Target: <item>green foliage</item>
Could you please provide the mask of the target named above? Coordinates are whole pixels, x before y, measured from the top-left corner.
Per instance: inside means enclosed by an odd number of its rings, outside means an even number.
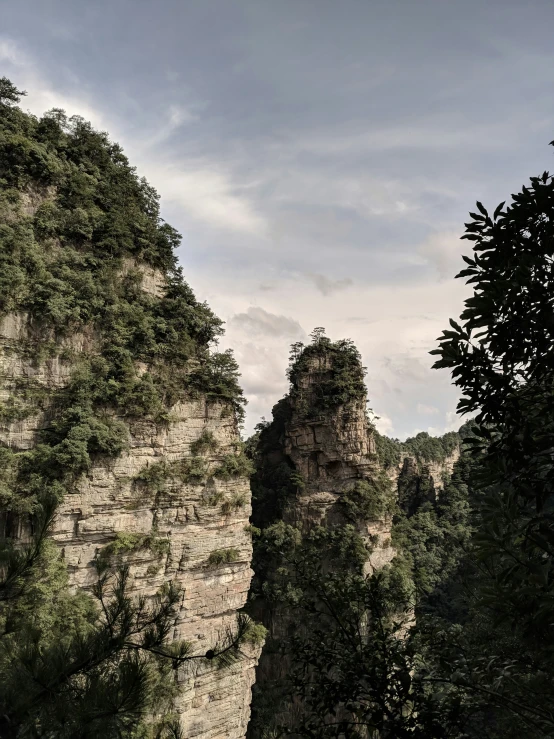
[[[26,95],[26,92],[18,90],[12,82],[4,76],[0,80],[0,104],[7,107],[16,104],[20,101],[20,97]]]
[[[169,463],[165,460],[147,465],[140,470],[133,480],[142,484],[151,492],[155,494],[165,491],[167,481],[171,475]]]
[[[209,475],[209,466],[204,457],[198,457],[184,458],[171,462],[164,460],[148,465],[141,469],[134,479],[134,481],[144,485],[151,493],[155,494],[167,491],[167,483],[172,480],[184,483],[199,484],[205,480]]]
[[[204,500],[205,504],[209,506],[214,507],[218,505],[225,500],[225,496],[223,492],[219,490],[212,493]]]
[[[263,644],[267,636],[267,629],[260,623],[252,622],[251,620],[249,630],[245,634],[244,641],[254,646],[259,646]]]
[[[293,344],[291,350],[291,360],[287,373],[291,386],[290,393],[296,400],[297,409],[306,404],[305,412],[312,415],[327,409],[331,409],[355,400],[363,400],[366,395],[364,380],[366,371],[361,362],[361,357],[352,340],[341,340],[334,342],[324,336],[322,328],[320,332],[314,331],[312,343],[306,347],[299,343]],[[308,373],[313,374],[316,378],[309,390],[301,387],[301,378]],[[308,401],[307,396],[308,392],[310,396]]]
[[[221,463],[214,471],[213,475],[225,480],[241,477],[245,477],[249,478],[254,472],[254,468],[252,462],[246,455],[242,447],[238,454],[232,453],[225,456]]]
[[[554,414],[553,409],[554,367],[552,359],[554,340],[552,285],[554,258],[554,180],[546,171],[512,197],[511,205],[500,204],[491,215],[479,201],[463,236],[473,243],[473,255],[463,258],[468,266],[457,275],[473,285],[475,293],[467,299],[459,322],[452,320],[432,354],[439,356],[434,367],[450,369],[462,396],[458,406],[460,413],[476,413],[467,443],[473,451],[474,469],[470,479],[473,496],[475,533],[457,580],[467,593],[464,617],[445,629],[448,642],[428,639],[441,679],[462,685],[469,715],[477,716],[491,736],[549,737],[554,729],[552,715],[543,708],[554,700],[554,644],[550,619],[554,608],[553,483]],[[432,649],[439,642],[442,649]]]
[[[39,120],[13,107],[4,107],[0,135],[0,312],[21,311],[30,315],[32,323],[40,327],[35,344],[59,334],[69,334],[88,326],[101,332],[104,368],[98,368],[108,397],[127,415],[163,417],[165,405],[175,403],[183,386],[193,393],[201,389],[214,398],[222,398],[241,409],[244,403],[238,382],[238,369],[230,353],[210,354],[208,347],[222,332],[221,323],[204,303],[198,303],[176,264],[174,251],[181,237],[160,219],[157,193],[143,180],[139,179],[119,148],[77,116],[68,120],[61,111],[54,111]],[[142,291],[139,267],[149,265],[164,273],[159,298]],[[26,197],[39,202],[32,216],[21,209]],[[137,359],[149,365],[149,371],[140,378],[133,363]]]
[[[397,468],[406,455],[414,455],[420,464],[431,462],[442,463],[460,447],[461,439],[460,432],[449,432],[439,437],[432,437],[426,432],[420,432],[415,437],[411,437],[402,442],[397,439],[392,439],[380,433],[374,428],[373,435],[375,441],[377,454],[380,464],[386,469]]]
[[[352,522],[367,521],[375,521],[381,519],[386,515],[391,515],[394,510],[394,499],[391,482],[383,472],[376,472],[370,479],[356,481],[352,489],[342,494],[338,503],[343,507],[346,518]]]
[[[218,443],[213,434],[213,433],[204,429],[198,439],[191,443],[190,448],[191,452],[195,457],[206,452],[214,452],[218,447]]]
[[[209,556],[207,562],[208,567],[214,568],[226,564],[236,562],[240,557],[240,553],[238,549],[234,548],[228,548],[226,549],[221,549],[212,551]]]
[[[74,737],[149,738],[167,736],[175,716],[173,702],[178,693],[176,678],[178,667],[188,664],[209,662],[223,668],[240,657],[242,644],[257,642],[264,637],[262,630],[244,615],[240,615],[235,630],[229,630],[221,641],[206,653],[194,653],[191,643],[168,641],[182,594],[170,582],[147,604],[146,599],[133,600],[128,593],[128,571],[124,568],[115,575],[105,572],[94,587],[94,599],[82,593],[70,595],[66,585],[67,577],[57,547],[45,540],[32,572],[28,572],[23,598],[18,586],[3,611],[0,645],[0,667],[3,677],[0,687],[0,734],[8,739],[30,736]]]
[[[255,525],[262,528],[281,517],[288,498],[295,495],[298,488],[304,484],[284,454],[282,448],[282,436],[285,431],[285,425],[291,414],[291,407],[287,398],[283,398],[273,408],[273,423],[263,421],[257,425],[255,434],[245,444],[245,452],[254,465],[255,469],[251,481],[253,508],[252,518]]]
[[[194,457],[190,458],[184,458],[170,465],[171,473],[174,477],[182,482],[187,483],[198,484],[209,475],[209,467],[205,459],[201,457]]]
[[[262,591],[280,622],[279,635],[266,644],[287,667],[280,681],[271,676],[271,684],[260,681],[255,688],[251,731],[253,736],[263,736],[263,730],[275,731],[275,736],[336,737],[366,737],[368,731],[379,731],[383,736],[436,738],[448,736],[446,727],[447,715],[434,711],[436,689],[430,690],[416,673],[418,658],[414,645],[404,632],[413,608],[413,587],[410,568],[406,561],[398,558],[378,574],[369,577],[362,574],[369,552],[358,534],[352,526],[334,528],[317,527],[303,534],[297,529],[280,521],[264,530],[256,547],[256,576],[266,573]]]
[[[244,412],[237,365],[230,353],[213,353],[209,348],[222,333],[222,324],[204,303],[199,304],[175,262],[180,235],[160,218],[158,194],[131,167],[119,147],[81,118],[54,109],[39,119],[16,107],[21,93],[4,77],[0,81],[0,317],[12,312],[24,317],[27,339],[11,349],[38,368],[48,357],[72,364],[67,386],[48,390],[35,383],[13,388],[13,397],[2,406],[2,423],[11,423],[36,412],[45,412],[37,445],[25,452],[0,447],[0,504],[6,520],[5,537],[0,543],[0,663],[3,679],[0,689],[0,735],[8,737],[159,737],[171,735],[174,668],[190,658],[187,644],[167,644],[176,596],[171,586],[149,610],[144,601],[134,603],[127,593],[127,575],[122,574],[110,591],[108,564],[135,549],[148,548],[161,557],[169,544],[154,534],[119,534],[98,557],[104,571],[94,589],[104,615],[83,596],[69,594],[64,566],[47,539],[58,505],[96,461],[118,457],[128,446],[129,424],[138,419],[164,425],[174,404],[203,392],[230,411]],[[153,465],[139,474],[136,482],[161,492],[168,476],[196,483],[209,473],[205,459],[197,456],[177,463]],[[223,651],[213,650],[212,657],[221,665],[239,653],[239,645],[249,628],[245,619],[236,636],[229,636]],[[143,274],[148,277],[154,268],[159,282],[155,295],[142,288]],[[79,334],[87,350],[77,353],[64,340]],[[28,545],[12,541],[21,526],[31,536]],[[152,709],[167,714],[161,722],[151,721]]]
[[[406,512],[398,511],[394,519],[392,535],[392,543],[403,555],[410,567],[417,594],[417,613],[428,612],[443,614],[452,604],[443,603],[444,594],[442,588],[456,572],[469,544],[472,528],[468,486],[470,471],[470,465],[465,452],[455,465],[453,473],[440,494],[436,503],[423,502]]]
[[[432,437],[426,432],[420,432],[414,437],[406,439],[403,443],[404,448],[410,452],[420,461],[427,462],[432,461],[437,462],[441,462],[453,454],[460,444],[460,435],[456,432],[448,432],[440,437]]]
[[[139,533],[117,532],[114,540],[100,550],[97,556],[97,565],[100,572],[102,572],[108,567],[113,565],[115,561],[120,560],[123,555],[142,550],[150,550],[156,557],[160,558],[169,552],[170,546],[169,540],[159,537],[154,533],[146,534]]]
[[[248,499],[246,495],[239,493],[235,493],[231,498],[224,501],[221,507],[221,511],[226,515],[232,512],[232,511],[236,511],[245,506],[248,501]]]
[[[6,424],[10,424],[16,421],[23,420],[45,409],[49,391],[47,387],[39,382],[30,378],[18,378],[14,382],[11,388],[11,394],[4,402],[0,403],[0,421]]]
[[[392,439],[379,433],[377,429],[373,429],[373,438],[375,442],[377,455],[380,464],[384,469],[397,468],[403,459],[404,448],[401,442],[396,439]]]
[[[245,401],[239,383],[240,374],[238,365],[232,354],[232,350],[229,349],[221,353],[213,353],[203,359],[204,360],[188,377],[191,387],[206,394],[208,398],[221,399],[229,401],[239,422],[243,422]]]

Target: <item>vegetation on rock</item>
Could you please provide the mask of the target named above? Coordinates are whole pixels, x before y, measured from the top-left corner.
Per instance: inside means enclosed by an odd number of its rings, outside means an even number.
[[[176,688],[174,667],[204,656],[191,654],[192,645],[171,643],[168,636],[179,594],[169,586],[150,608],[143,599],[135,602],[127,595],[128,571],[105,567],[127,550],[148,547],[158,552],[166,545],[153,534],[119,534],[100,556],[101,572],[93,597],[69,593],[63,559],[48,537],[58,504],[96,461],[115,459],[129,444],[129,425],[138,419],[167,424],[173,404],[200,396],[242,418],[244,401],[238,381],[238,367],[231,353],[211,351],[222,331],[222,324],[205,303],[198,303],[175,261],[180,235],[160,217],[158,194],[128,162],[120,147],[81,118],[54,109],[39,119],[16,106],[22,94],[6,77],[0,81],[0,318],[20,316],[25,337],[7,348],[37,365],[54,356],[69,369],[69,382],[58,388],[16,382],[10,389],[12,397],[0,410],[0,422],[5,425],[39,412],[47,420],[40,426],[38,444],[26,451],[0,445],[0,505],[5,525],[0,547],[2,574],[0,585],[0,735],[7,737],[155,737],[179,735],[170,707]],[[168,473],[193,482],[207,475],[205,459],[198,457],[170,467],[155,464],[138,477],[145,484],[160,489]],[[251,635],[252,625],[244,617],[225,645],[215,646],[211,654],[222,661],[240,655],[240,643]],[[76,336],[86,348],[81,353],[72,348]],[[30,544],[19,542],[21,528]]]
[[[361,363],[361,356],[351,340],[341,340],[334,342],[326,337],[322,328],[316,328],[312,334],[312,343],[306,346],[299,342],[292,345],[290,363],[287,373],[290,384],[290,395],[295,398],[296,410],[315,415],[319,412],[345,404],[353,400],[365,397],[366,390],[364,382],[365,370]],[[309,387],[302,387],[299,381],[309,371],[312,380]]]
[[[209,556],[207,561],[208,567],[216,567],[235,562],[240,558],[240,552],[235,548],[229,548],[227,549],[221,549],[212,551]]]
[[[554,179],[546,172],[513,197],[513,205],[500,204],[491,216],[479,202],[464,237],[474,242],[474,255],[464,258],[468,266],[459,275],[475,286],[460,319],[441,336],[435,367],[448,367],[462,395],[458,411],[477,414],[457,432],[435,440],[423,433],[403,443],[375,434],[378,456],[385,469],[398,468],[404,455],[414,462],[405,475],[417,477],[417,485],[404,480],[391,538],[399,555],[376,575],[361,576],[356,553],[330,550],[317,530],[307,535],[277,519],[283,503],[270,509],[274,522],[256,535],[260,571],[266,573],[262,593],[277,604],[272,617],[281,619],[283,606],[296,615],[289,632],[267,644],[284,659],[294,646],[295,659],[286,663],[278,694],[256,698],[251,737],[420,737],[440,739],[515,738],[548,739],[554,732],[552,712],[554,673],[552,630],[554,563],[552,502],[554,473],[553,351]],[[282,418],[260,428],[257,441],[254,509],[254,522],[263,526],[268,518],[255,510],[271,499],[265,487],[283,430]],[[461,455],[437,496],[426,495],[430,463],[439,467],[461,445]],[[290,473],[282,476],[276,499],[291,496]],[[364,514],[360,505],[353,509],[353,519]],[[337,534],[325,528],[324,538]],[[278,712],[284,701],[288,712]]]

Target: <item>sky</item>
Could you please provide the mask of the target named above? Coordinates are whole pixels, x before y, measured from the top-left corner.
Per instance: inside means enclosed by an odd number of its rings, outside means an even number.
[[[187,281],[227,324],[220,348],[233,348],[241,369],[247,406],[246,436],[287,390],[286,371],[290,343],[308,340],[313,327],[324,326],[330,339],[353,338],[367,368],[368,401],[380,430],[401,440],[423,430],[435,435],[458,428],[463,420],[455,412],[458,395],[446,371],[432,370],[430,351],[450,318],[458,318],[469,289],[456,275],[470,246],[459,238],[477,199],[491,209],[552,165],[554,129],[554,2],[548,0],[170,0],[0,0],[0,72],[29,93],[21,105],[38,115],[55,106],[85,117],[121,144],[130,160],[162,196],[162,216],[184,236],[178,254]]]

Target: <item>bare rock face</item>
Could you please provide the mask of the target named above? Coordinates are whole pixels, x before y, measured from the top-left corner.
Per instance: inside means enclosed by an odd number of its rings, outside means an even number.
[[[298,377],[295,392],[290,398],[290,419],[286,425],[282,450],[304,482],[303,487],[285,509],[283,520],[305,529],[317,524],[332,525],[341,521],[341,514],[336,505],[342,495],[352,489],[356,482],[372,479],[379,470],[372,427],[367,416],[365,392],[345,403],[306,414],[305,408],[317,407],[316,401],[322,380],[333,371],[330,357],[324,354],[310,359],[305,369]],[[366,541],[372,541],[372,552],[368,559],[367,571],[380,567],[393,559],[395,552],[390,543],[391,516],[384,516],[377,520],[366,521],[360,520],[355,524]]]
[[[183,599],[173,627],[173,638],[191,640],[200,654],[214,644],[235,624],[236,612],[244,606],[250,584],[252,547],[247,527],[251,511],[249,481],[244,475],[217,476],[223,459],[237,453],[239,438],[236,419],[227,401],[207,398],[201,395],[178,403],[170,409],[167,423],[157,424],[148,420],[130,421],[127,449],[118,456],[105,462],[96,461],[58,508],[52,536],[62,550],[73,587],[89,590],[97,577],[93,562],[101,550],[122,535],[136,535],[135,540],[163,542],[163,546],[138,547],[127,556],[131,566],[131,593],[151,597],[165,581],[175,581],[182,587]],[[64,387],[71,374],[76,355],[94,350],[94,335],[75,335],[59,346],[55,354],[43,359],[32,355],[32,338],[26,314],[5,315],[0,325],[0,443],[19,452],[36,446],[38,433],[47,424],[53,412],[49,404],[53,389]],[[181,693],[176,702],[184,737],[202,739],[242,739],[245,735],[250,709],[250,700],[259,648],[245,646],[245,657],[230,667],[218,670],[204,667],[180,672]],[[201,458],[203,473],[185,480],[169,476],[153,488],[144,472],[170,467],[172,463]],[[233,561],[215,567],[208,561],[211,552],[224,549],[234,551]],[[144,289],[156,294],[162,281],[150,268],[145,275]],[[192,453],[191,446],[208,433],[212,441],[210,450]],[[21,399],[33,395],[33,405]]]
[[[452,474],[455,464],[460,456],[460,448],[456,447],[450,454],[439,460],[422,460],[411,454],[404,454],[398,466],[388,471],[389,476],[398,490],[398,500],[400,507],[409,514],[413,513],[421,504],[428,502],[434,505],[439,499],[445,484]]]

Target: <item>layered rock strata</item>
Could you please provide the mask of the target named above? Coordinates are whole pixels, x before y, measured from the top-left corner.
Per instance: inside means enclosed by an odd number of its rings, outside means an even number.
[[[175,581],[182,589],[183,595],[173,628],[172,638],[192,641],[197,653],[202,653],[235,627],[237,611],[244,606],[251,579],[251,539],[247,526],[251,510],[248,476],[240,475],[217,476],[222,461],[237,453],[239,438],[236,418],[228,402],[197,394],[196,398],[182,399],[169,410],[168,421],[161,424],[147,419],[125,419],[129,429],[127,448],[115,458],[95,462],[64,498],[56,513],[52,536],[62,551],[73,588],[90,589],[97,579],[94,559],[118,538],[131,536],[131,541],[155,540],[163,546],[135,548],[124,557],[130,566],[132,595],[153,596],[165,581]],[[93,331],[73,335],[60,343],[47,359],[38,358],[31,348],[40,344],[27,314],[9,314],[0,321],[0,405],[5,411],[0,417],[0,444],[15,451],[31,450],[38,442],[40,433],[56,415],[50,398],[67,384],[80,355],[94,353],[97,341]],[[207,667],[180,671],[181,690],[176,706],[184,736],[199,739],[243,739],[249,718],[251,689],[259,649],[245,645],[243,658],[229,668],[218,670]],[[169,476],[154,487],[148,482],[154,471],[192,460],[202,459],[203,474],[186,482]],[[23,518],[3,516],[4,532],[24,540],[27,536]],[[146,268],[143,289],[155,293],[163,278]],[[233,562],[211,565],[210,554],[222,550],[233,551]],[[193,453],[194,443],[209,437],[211,450]]]
[[[305,534],[318,525],[329,528],[353,526],[368,548],[364,571],[369,574],[391,562],[397,552],[391,544],[392,506],[377,502],[378,515],[346,515],[344,503],[358,484],[366,484],[369,495],[382,496],[393,502],[395,485],[387,482],[377,457],[373,429],[366,410],[367,398],[359,355],[349,343],[332,344],[327,339],[308,347],[290,371],[291,391],[273,408],[273,421],[262,431],[258,448],[257,471],[253,480],[254,502],[253,522],[262,529],[280,520]],[[253,739],[261,739],[264,722],[294,726],[300,707],[283,700],[278,687],[286,680],[293,656],[279,647],[298,615],[290,614],[285,605],[268,601],[256,589],[250,608],[255,618],[261,620],[269,631],[267,647],[260,658],[255,686],[254,717],[247,735]],[[345,368],[343,358],[351,359],[350,366]],[[261,580],[266,576],[262,564]],[[373,487],[378,478],[381,484]],[[326,555],[321,551],[322,562]]]
[[[460,446],[442,459],[428,460],[418,459],[415,455],[407,453],[402,454],[402,458],[398,466],[387,470],[388,475],[398,491],[398,502],[400,506],[407,514],[411,514],[421,505],[426,502],[436,504],[444,487],[445,483],[451,476],[456,462],[460,456]]]
[[[342,513],[336,502],[359,481],[370,480],[380,471],[372,429],[366,410],[367,400],[365,393],[345,403],[308,415],[304,411],[304,407],[313,408],[322,379],[333,372],[332,359],[328,354],[312,357],[297,380],[294,396],[289,399],[290,417],[285,427],[283,439],[283,453],[303,482],[302,490],[284,507],[283,520],[305,529],[317,524],[334,525],[342,521]],[[367,570],[380,567],[391,560],[395,553],[390,543],[391,516],[385,516],[377,520],[357,520],[356,525],[365,540],[373,542],[367,564]]]

